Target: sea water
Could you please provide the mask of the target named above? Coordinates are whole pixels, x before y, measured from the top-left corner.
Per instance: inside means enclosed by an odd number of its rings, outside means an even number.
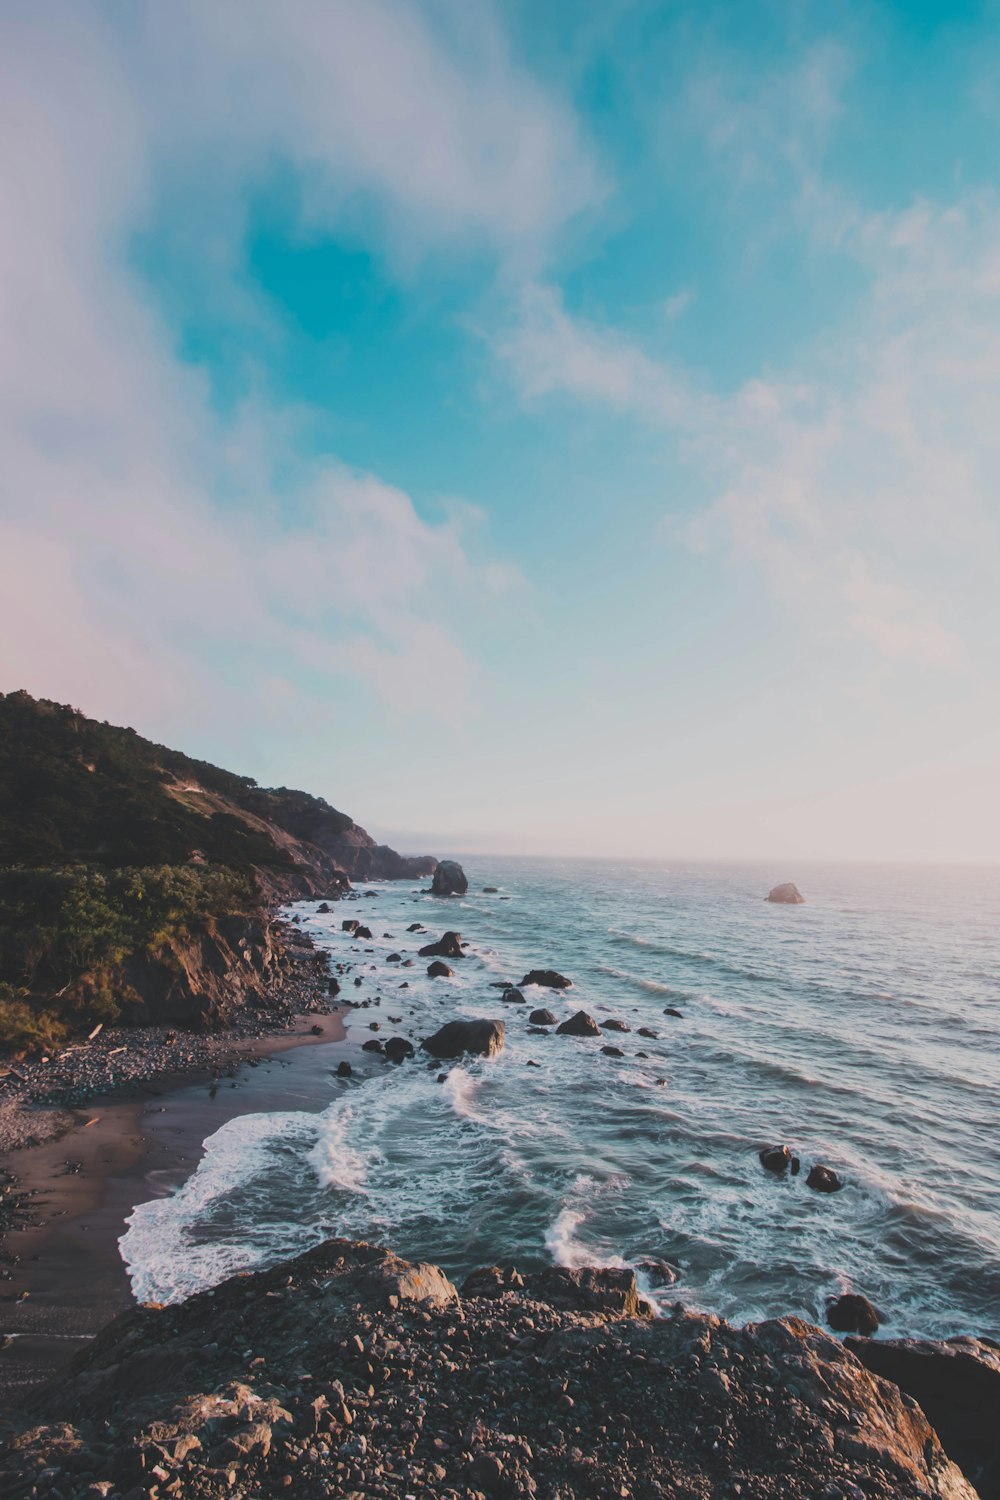
[[[373,1002],[349,1014],[350,1080],[322,1072],[309,1108],[240,1116],[209,1138],[198,1170],[173,1194],[136,1207],[120,1247],[138,1299],[176,1300],[240,1270],[270,1265],[332,1235],[369,1239],[441,1265],[455,1278],[480,1265],[633,1265],[654,1294],[742,1321],[791,1314],[822,1322],[828,1300],[846,1290],[862,1291],[884,1313],[886,1333],[940,1336],[969,1332],[1000,1337],[1000,944],[1000,870],[666,864],[475,858],[466,861],[469,896],[442,901],[410,882],[373,884],[321,915],[312,901],[288,909],[333,963],[352,966],[342,976],[345,998]],[[503,1017],[507,1043],[499,1056],[430,1066],[418,1042],[453,1017]],[[631,1028],[596,1040],[530,1033],[528,1014],[543,1005],[562,1020],[581,1008]],[[451,928],[469,942],[450,979],[430,979],[416,949]],[[571,990],[525,989],[526,1005],[502,1004],[500,985],[535,967],[556,968],[574,981]],[[803,1161],[800,1175],[779,1179],[762,1171],[757,1150],[786,1141]],[[410,1037],[418,1057],[397,1067],[360,1048],[373,1035]],[[832,1166],[846,1185],[833,1196],[809,1190],[804,1179],[813,1161]],[[805,891],[805,906],[772,905],[763,899],[772,884],[793,876]],[[676,1284],[658,1290],[648,1260],[676,1267]],[[372,928],[371,942],[341,931],[346,916]],[[386,961],[390,952],[417,959],[411,969]]]

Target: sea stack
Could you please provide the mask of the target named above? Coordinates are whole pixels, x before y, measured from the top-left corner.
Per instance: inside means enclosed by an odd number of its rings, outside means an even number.
[[[804,904],[805,899],[794,884],[789,881],[778,885],[771,889],[766,899],[768,902],[782,904]]]
[[[468,880],[460,864],[450,859],[439,862],[435,870],[432,883],[432,893],[437,896],[464,896],[468,890]]]

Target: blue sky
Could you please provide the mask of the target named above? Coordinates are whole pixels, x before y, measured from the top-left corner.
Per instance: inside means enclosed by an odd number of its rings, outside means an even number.
[[[259,777],[319,792],[404,847],[647,856],[996,860],[999,856],[1000,301],[1000,15],[995,5],[685,4],[356,0],[33,2],[3,5],[1,266],[0,687],[25,686]]]

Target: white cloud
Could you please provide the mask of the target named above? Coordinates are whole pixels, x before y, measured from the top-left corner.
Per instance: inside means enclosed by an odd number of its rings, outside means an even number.
[[[41,1],[36,7],[5,11],[0,130],[5,158],[0,186],[0,589],[0,679],[115,717],[161,724],[180,715],[238,712],[247,690],[269,700],[307,677],[322,696],[337,676],[353,676],[387,699],[393,712],[461,712],[477,673],[460,637],[518,577],[490,555],[479,524],[454,504],[438,523],[422,518],[405,492],[331,461],[301,467],[291,482],[272,480],[294,451],[298,416],[255,394],[233,418],[221,420],[198,371],[179,362],[127,261],[128,240],[146,209],[165,159],[183,147],[220,154],[220,192],[241,182],[253,151],[268,143],[310,168],[326,214],[335,184],[376,194],[427,243],[474,232],[505,254],[520,242],[537,247],[588,189],[586,159],[577,155],[570,121],[511,67],[488,27],[464,44],[478,49],[479,67],[468,76],[415,9],[371,0],[361,3],[134,7],[122,32],[109,24],[119,11]],[[448,684],[445,701],[432,706],[425,687],[432,680]],[[224,180],[228,149],[247,153]]]
[[[756,566],[797,615],[799,628],[853,635],[885,663],[907,661],[935,669],[964,670],[983,643],[996,640],[995,564],[1000,552],[1000,430],[995,419],[1000,389],[1000,199],[985,195],[940,208],[922,203],[901,214],[839,216],[827,229],[870,278],[856,316],[803,355],[787,375],[752,378],[730,397],[715,396],[685,367],[651,355],[614,331],[571,316],[552,287],[534,287],[524,298],[516,324],[497,333],[493,345],[529,402],[564,393],[666,429],[699,461],[705,500],[687,531],[698,547],[727,547]]]

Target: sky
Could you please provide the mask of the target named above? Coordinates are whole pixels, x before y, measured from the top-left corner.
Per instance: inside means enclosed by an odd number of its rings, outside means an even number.
[[[259,779],[320,794],[405,850],[722,859],[816,859],[1000,861],[1000,8],[993,4],[535,0],[0,0],[0,691],[22,687]]]

